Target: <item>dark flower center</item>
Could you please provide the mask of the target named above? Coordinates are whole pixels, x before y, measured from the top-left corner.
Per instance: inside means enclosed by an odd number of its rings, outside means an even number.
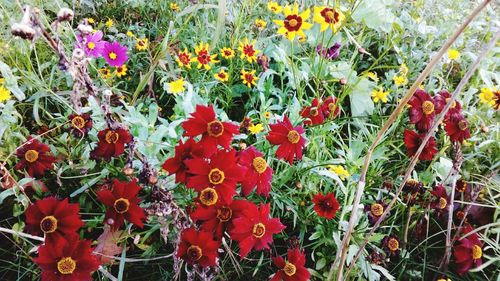
[[[74,260],[70,257],[65,257],[63,258],[57,262],[57,269],[61,274],[66,275],[72,274],[75,271],[76,267],[76,261]]]
[[[80,116],[75,116],[71,121],[71,123],[74,128],[81,129],[85,126],[85,120]]]
[[[57,229],[57,223],[58,223],[57,219],[53,216],[45,216],[40,222],[40,229],[46,234],[55,232]]]
[[[225,56],[231,56],[232,55],[232,51],[228,50],[225,50],[224,52]]]
[[[434,111],[434,104],[430,101],[425,101],[422,105],[422,109],[424,114],[429,115],[433,113]]]
[[[189,259],[194,262],[199,260],[202,256],[202,250],[199,246],[193,245],[192,245],[187,249],[187,253],[188,259]]]
[[[290,15],[286,17],[284,21],[284,26],[289,32],[298,31],[300,28],[302,24],[302,19],[300,16],[296,15]]]
[[[475,260],[480,259],[482,256],[482,250],[480,246],[476,245],[475,244],[472,248],[472,258]]]
[[[217,217],[221,222],[225,222],[229,221],[232,217],[232,211],[229,207],[225,206],[223,206],[217,210]]]
[[[464,181],[461,181],[457,182],[457,190],[460,192],[465,192],[467,187],[467,183]]]
[[[208,55],[208,50],[201,50],[198,54],[198,61],[202,64],[207,64],[209,63],[211,59],[209,53]]]
[[[189,64],[190,60],[188,55],[184,53],[181,53],[177,56],[179,57],[179,61],[184,65],[185,65]]]
[[[394,238],[390,238],[388,241],[388,249],[392,252],[394,252],[398,250],[399,248],[399,242],[398,240]]]
[[[463,131],[467,129],[468,128],[468,124],[466,120],[460,120],[458,123],[458,125],[459,129]]]
[[[225,79],[226,77],[225,73],[220,72],[219,74],[218,72],[218,77],[222,79]]]
[[[122,198],[120,198],[115,201],[113,206],[114,206],[115,211],[120,214],[126,213],[129,209],[130,204],[128,199]]]
[[[381,216],[382,215],[384,211],[384,207],[380,204],[379,203],[375,203],[371,205],[370,210],[372,214],[373,215],[377,217]]]
[[[243,48],[243,50],[244,54],[250,57],[252,57],[255,53],[255,49],[254,51],[253,45],[252,45],[248,44],[250,45],[245,45]]]
[[[249,73],[245,73],[247,74],[244,74],[245,81],[250,84],[254,81],[254,77],[253,74]]]
[[[105,136],[105,141],[110,144],[112,143],[116,143],[119,139],[119,134],[115,132],[111,131],[108,131]]]
[[[222,135],[224,131],[224,127],[222,123],[220,121],[216,120],[209,122],[207,126],[207,131],[210,136],[214,137],[218,137]]]
[[[265,225],[261,223],[258,223],[253,226],[252,233],[254,237],[259,238],[263,237],[266,231],[266,229]]]
[[[320,13],[326,22],[330,24],[333,23],[337,23],[339,20],[339,13],[330,8],[324,8]]]
[[[24,156],[26,161],[32,163],[38,160],[39,157],[39,153],[35,150],[27,150]]]
[[[200,194],[200,199],[201,203],[205,205],[205,206],[209,206],[213,205],[217,202],[218,198],[218,196],[216,190],[212,188],[208,187],[204,189],[203,189]]]
[[[283,272],[288,276],[293,276],[296,272],[296,266],[293,264],[289,262],[286,262],[284,268],[283,267]]]
[[[219,184],[223,182],[225,178],[225,176],[224,172],[217,168],[214,168],[216,169],[212,169],[209,173],[208,176],[210,183],[215,184],[213,185]]]
[[[300,139],[300,135],[297,131],[293,130],[290,130],[287,135],[287,138],[290,143],[294,144],[298,143]]]
[[[261,157],[257,157],[253,159],[252,164],[255,170],[260,174],[264,173],[265,172],[267,168],[267,164],[265,160]]]

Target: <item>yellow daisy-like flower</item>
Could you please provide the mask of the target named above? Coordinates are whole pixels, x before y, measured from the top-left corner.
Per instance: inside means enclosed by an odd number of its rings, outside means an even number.
[[[229,76],[227,72],[223,69],[222,68],[219,72],[214,75],[214,77],[218,80],[222,82],[227,82],[229,80]]]
[[[406,64],[404,63],[402,64],[401,64],[399,68],[399,72],[400,72],[402,76],[407,76],[409,70]]]
[[[313,25],[305,21],[310,17],[310,10],[308,9],[299,14],[298,5],[294,4],[293,6],[286,5],[284,9],[285,20],[275,20],[274,22],[280,27],[276,33],[283,35],[288,39],[292,41],[294,40],[296,36],[305,37],[304,30],[310,29]]]
[[[271,117],[271,112],[267,111],[265,112],[264,113],[264,117],[268,119]]]
[[[336,174],[341,180],[344,180],[350,176],[349,172],[342,166],[338,165],[328,165],[329,171]]]
[[[11,97],[11,93],[8,89],[3,86],[0,86],[0,102],[3,102],[10,99]]]
[[[198,62],[198,64],[197,68],[199,69],[203,66],[205,70],[210,70],[211,68],[210,63],[216,63],[220,61],[215,60],[217,56],[217,54],[211,55],[208,49],[209,48],[209,44],[200,43],[199,45],[195,47],[195,52],[197,56],[191,59],[191,62]]]
[[[127,73],[128,68],[127,67],[124,63],[123,65],[116,68],[115,73],[117,77],[121,77],[126,75]]]
[[[393,79],[394,83],[398,86],[405,85],[409,82],[408,81],[406,77],[401,75],[395,75]]]
[[[282,6],[277,3],[278,2],[270,1],[267,6],[269,10],[273,12],[275,14],[279,13],[283,10]]]
[[[255,47],[256,39],[251,42],[249,42],[248,38],[245,38],[244,42],[240,42],[238,50],[241,52],[240,57],[241,59],[245,59],[250,63],[254,63],[257,59],[256,54],[260,53],[260,50],[255,49],[254,45]]]
[[[178,4],[176,3],[170,3],[170,5],[169,6],[172,11],[176,12],[180,11],[180,8]]]
[[[367,74],[366,72],[366,76],[370,78],[372,80],[376,82],[380,81],[379,80],[379,79],[376,73],[372,72],[368,72]]]
[[[249,133],[256,134],[262,132],[264,129],[263,124],[259,123],[260,124],[251,124],[248,128],[248,130],[251,132]]]
[[[178,94],[183,92],[186,90],[184,86],[185,84],[185,82],[183,78],[182,77],[177,80],[167,83],[167,92],[173,94]]]
[[[461,54],[460,53],[458,50],[454,49],[449,49],[447,52],[448,58],[451,60],[455,60],[459,59]]]
[[[127,31],[126,34],[128,37],[134,37],[134,35],[131,31]]]
[[[389,93],[388,91],[384,91],[384,89],[382,88],[380,88],[377,90],[372,91],[372,95],[371,96],[374,102],[377,103],[380,101],[384,102],[382,103],[386,103],[388,102],[388,98],[387,97]]]
[[[500,91],[495,88],[491,89],[492,88],[482,88],[480,93],[479,96],[481,102],[488,105],[488,106],[493,107],[497,111],[500,107]]]
[[[220,50],[220,52],[222,57],[226,59],[230,59],[234,57],[235,55],[235,53],[233,49],[226,47],[225,47]]]
[[[255,21],[255,25],[259,30],[263,30],[266,27],[267,23],[267,22],[261,19],[256,19]]]
[[[96,21],[92,18],[87,18],[87,23],[90,24],[94,24],[95,22]]]
[[[177,55],[176,60],[180,68],[181,67],[185,67],[189,69],[191,69],[191,55],[193,55],[189,52],[188,51],[186,47],[183,51],[179,51]]]
[[[105,24],[108,28],[111,28],[112,27],[114,23],[112,19],[108,19]]]
[[[320,25],[320,31],[322,32],[329,28],[334,32],[338,30],[341,25],[343,20],[345,19],[345,15],[341,11],[333,8],[323,6],[319,7],[314,7],[314,15],[313,20]]]
[[[111,78],[112,74],[110,70],[107,68],[102,68],[98,70],[101,75],[103,79],[107,79]]]
[[[136,40],[136,44],[135,46],[137,50],[142,51],[147,49],[149,45],[149,42],[147,38],[141,38],[143,39],[138,39]]]
[[[256,81],[259,79],[255,75],[256,70],[252,70],[247,72],[246,70],[242,69],[240,78],[243,80],[243,84],[247,85],[250,88],[256,85]]]

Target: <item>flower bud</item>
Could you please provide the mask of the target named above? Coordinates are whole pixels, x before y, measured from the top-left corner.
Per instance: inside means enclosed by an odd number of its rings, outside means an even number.
[[[67,8],[61,8],[58,13],[57,16],[57,20],[60,22],[69,21],[73,20],[74,16],[74,12],[71,9]]]

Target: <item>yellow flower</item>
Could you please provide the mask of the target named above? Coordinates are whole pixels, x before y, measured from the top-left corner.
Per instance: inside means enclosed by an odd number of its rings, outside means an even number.
[[[167,88],[168,86],[167,92],[173,94],[178,94],[185,91],[185,86],[184,88],[185,82],[182,77],[177,80],[167,83]]]
[[[342,166],[338,165],[328,165],[329,171],[336,174],[341,180],[344,180],[350,176],[349,172]]]
[[[271,117],[271,112],[266,111],[265,113],[264,111],[264,117],[268,119]]]
[[[283,8],[276,2],[272,1],[270,1],[269,3],[268,1],[268,6],[267,6],[269,10],[273,12],[275,14],[276,14],[281,12]]]
[[[229,80],[229,76],[227,72],[223,69],[222,68],[219,72],[214,75],[214,77],[218,80],[222,82],[227,82]]]
[[[396,85],[398,86],[402,85],[406,85],[408,82],[407,78],[406,77],[401,75],[396,75],[398,76],[394,76],[393,80]]]
[[[124,63],[123,65],[116,68],[115,73],[117,77],[121,77],[126,75],[127,73],[128,68],[127,67]]]
[[[216,63],[220,61],[215,60],[217,56],[217,54],[211,55],[208,49],[209,48],[209,44],[200,43],[199,45],[195,47],[195,52],[197,56],[191,59],[191,62],[198,62],[198,64],[197,68],[199,69],[204,66],[205,70],[210,70],[211,68],[210,63]]]
[[[11,92],[3,86],[0,86],[0,102],[3,102],[10,99],[11,97]]]
[[[178,62],[179,67],[185,67],[189,69],[191,69],[191,53],[187,51],[187,49],[186,47],[183,51],[179,51],[176,58],[177,64]]]
[[[314,7],[314,21],[320,25],[320,31],[322,32],[329,28],[334,32],[338,30],[341,25],[343,20],[345,19],[345,15],[341,11],[333,8],[322,6],[320,7]]]
[[[0,78],[0,84],[4,84],[5,82],[5,78]]]
[[[382,103],[386,103],[388,102],[387,95],[390,93],[383,90],[385,89],[381,88],[377,89],[379,90],[375,90],[373,91],[371,96],[374,102],[377,103],[380,101],[384,102]]]
[[[134,37],[134,35],[131,31],[127,31],[126,34],[128,37]]]
[[[242,42],[239,43],[239,48],[237,49],[241,52],[240,57],[240,59],[246,59],[250,63],[255,62],[257,59],[256,54],[260,53],[260,50],[255,49],[254,45],[255,47],[256,40],[254,40],[250,43],[248,39],[249,38],[245,38],[244,43]]]
[[[94,24],[95,22],[96,21],[92,18],[87,18],[87,23],[90,24]]]
[[[112,19],[108,19],[105,24],[108,28],[111,28],[112,27],[114,23]]]
[[[267,22],[261,19],[256,19],[255,21],[255,25],[259,30],[263,30],[266,27],[267,23]]]
[[[103,79],[109,79],[112,75],[111,71],[107,68],[102,68],[98,70],[101,75]]]
[[[220,52],[222,57],[226,59],[230,59],[234,57],[235,53],[233,49],[226,47],[225,47],[220,50]]]
[[[146,50],[148,48],[149,42],[147,38],[143,38],[141,39],[137,39],[136,42],[136,49],[140,51]]]
[[[372,72],[369,72],[365,75],[368,77],[372,80],[376,82],[380,81],[379,80],[379,79],[376,73]]]
[[[482,88],[480,93],[479,96],[481,102],[488,105],[489,106],[494,106],[496,101],[496,94],[494,93],[499,92],[495,89],[497,88],[490,89],[492,88]]]
[[[243,81],[243,84],[247,85],[250,88],[256,85],[256,81],[258,80],[258,77],[255,76],[255,70],[248,71],[248,72],[243,69],[242,68],[240,77]]]
[[[176,3],[170,3],[170,5],[169,5],[171,10],[175,12],[181,11],[180,10],[180,8],[178,4]]]
[[[406,64],[404,63],[402,64],[401,64],[399,68],[399,72],[400,72],[402,76],[407,76],[409,70]]]
[[[264,128],[263,126],[264,125],[260,123],[258,124],[251,124],[248,128],[248,129],[252,134],[256,134],[262,132]]]
[[[303,12],[299,14],[298,5],[294,4],[293,6],[286,5],[284,9],[285,20],[275,20],[274,22],[280,27],[276,33],[283,35],[288,39],[292,41],[294,40],[296,36],[300,36],[305,37],[304,30],[310,29],[313,25],[305,21],[310,17],[310,11],[311,10],[307,9]]]
[[[458,50],[454,49],[449,49],[447,53],[449,59],[452,60],[456,60],[460,58],[460,52]]]

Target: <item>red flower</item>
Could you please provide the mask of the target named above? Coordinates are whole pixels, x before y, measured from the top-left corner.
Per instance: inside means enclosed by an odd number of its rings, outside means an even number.
[[[99,132],[98,135],[99,140],[97,146],[91,153],[91,158],[96,159],[101,158],[109,161],[113,157],[117,157],[123,153],[124,153],[125,144],[129,143],[134,139],[131,135],[127,130],[120,128],[113,130],[108,128]]]
[[[181,235],[181,239],[176,256],[183,259],[188,263],[193,265],[198,264],[203,267],[210,266],[216,266],[217,251],[220,245],[217,241],[213,240],[211,232],[200,231],[196,231],[193,227],[183,231]]]
[[[229,230],[232,229],[232,219],[236,217],[240,216],[241,211],[252,207],[254,204],[246,200],[235,200],[230,204],[225,203],[220,200],[215,199],[216,203],[212,200],[205,200],[208,198],[200,198],[201,203],[198,203],[196,209],[189,216],[196,222],[202,222],[201,229],[210,233],[214,232],[214,237],[218,240],[222,238],[225,229]]]
[[[458,142],[462,143],[465,139],[471,138],[468,122],[462,115],[458,115],[458,116],[450,118],[446,121],[445,128],[446,133],[450,138],[452,142]]]
[[[271,130],[266,138],[271,144],[279,146],[276,152],[276,156],[280,159],[283,159],[291,164],[292,164],[295,157],[298,161],[302,159],[302,151],[304,147],[305,143],[305,138],[300,134],[304,134],[304,130],[302,126],[298,126],[294,127],[286,115],[283,120],[283,121],[270,125]]]
[[[188,178],[187,185],[188,188],[193,188],[197,191],[200,192],[208,187],[214,188],[225,202],[231,202],[233,196],[236,192],[236,186],[242,175],[244,175],[246,171],[243,167],[239,166],[236,161],[236,150],[224,151],[221,150],[208,159],[196,158],[185,160],[185,164],[188,168],[188,172],[193,175]]]
[[[246,209],[242,211],[240,216],[233,219],[233,227],[229,232],[232,240],[238,241],[240,249],[239,253],[241,258],[245,258],[252,249],[258,250],[269,249],[269,245],[273,240],[272,235],[280,232],[286,227],[280,222],[279,218],[269,218],[270,208],[270,204],[263,205],[262,203],[259,210],[255,205],[251,205]]]
[[[454,245],[453,252],[454,256],[457,267],[457,274],[463,275],[472,268],[480,266],[482,263],[482,244],[477,235],[475,233],[463,238],[458,241],[458,245]],[[470,229],[465,231],[472,231]]]
[[[328,193],[324,195],[322,193],[318,193],[313,196],[313,201],[315,205],[313,209],[317,212],[318,216],[323,217],[329,220],[335,217],[336,213],[339,209],[340,206],[338,202],[335,197],[334,193]]]
[[[80,220],[79,209],[79,204],[69,204],[67,198],[61,201],[58,200],[54,197],[48,197],[31,204],[26,211],[26,222],[28,231],[36,235],[45,235],[45,240],[52,242],[56,239],[75,233],[85,224]]]
[[[240,165],[247,168],[246,171],[247,171],[241,183],[242,188],[242,192],[244,196],[248,196],[255,187],[256,185],[257,187],[256,193],[259,195],[264,194],[267,198],[271,189],[271,183],[273,172],[272,168],[268,166],[266,161],[263,157],[263,154],[254,147],[250,145],[250,147],[240,152],[238,156],[238,161]]]
[[[45,144],[38,141],[30,136],[28,136],[26,143],[22,146],[16,150],[16,155],[20,161],[16,164],[15,169],[19,170],[24,168],[31,177],[41,177],[45,174],[46,170],[51,169],[56,159],[50,152],[49,146]]]
[[[280,256],[272,258],[274,263],[280,270],[276,272],[270,281],[282,281],[280,280],[289,281],[305,281],[309,280],[310,276],[309,272],[305,266],[305,261],[306,261],[304,253],[299,250],[300,249],[294,248],[296,249],[289,249],[287,254],[289,259],[286,261]]]
[[[85,137],[92,128],[93,124],[92,120],[89,114],[85,113],[80,115],[76,114],[72,114],[69,116],[70,126],[70,130],[74,136],[79,138],[84,137]]]
[[[323,112],[319,106],[319,101],[316,97],[312,102],[311,106],[307,107],[304,107],[300,113],[303,118],[305,118],[304,123],[306,125],[316,125],[323,124],[324,122],[324,117]]]
[[[96,257],[92,253],[91,242],[87,240],[79,240],[78,234],[72,234],[65,237],[58,237],[55,242],[47,242],[38,248],[38,257],[33,259],[36,264],[42,269],[41,281],[92,281],[92,272],[96,271],[100,264]]]
[[[428,131],[431,126],[435,116],[435,105],[433,100],[431,96],[427,93],[421,89],[417,89],[413,96],[408,103],[411,106],[409,111],[410,121],[411,124],[415,124],[416,129],[420,132],[424,132]]]
[[[199,144],[205,148],[209,155],[215,153],[219,145],[229,150],[233,136],[239,132],[239,126],[228,122],[222,122],[217,119],[212,105],[209,106],[197,105],[195,112],[191,113],[191,117],[181,124],[185,131],[184,135],[190,137],[194,137],[202,134]]]
[[[124,224],[124,219],[126,219],[130,222],[141,228],[143,227],[143,222],[146,216],[144,210],[139,206],[140,200],[137,195],[141,188],[135,179],[131,182],[122,182],[116,179],[113,180],[112,190],[107,189],[103,189],[97,192],[97,197],[100,202],[107,206],[107,209],[104,221],[111,225],[112,229],[116,230]]]
[[[385,251],[388,256],[395,256],[399,255],[400,251],[400,241],[398,237],[392,234],[387,236],[382,240],[382,247]]]
[[[406,146],[407,150],[407,154],[411,157],[411,156],[415,155],[422,141],[426,134],[418,134],[411,130],[404,130],[404,142]],[[422,152],[419,157],[420,160],[431,161],[434,157],[437,152],[436,143],[434,137],[431,137],[426,144]]]
[[[435,209],[438,217],[442,217],[443,215],[447,214],[447,208],[449,204],[448,201],[449,198],[445,188],[442,184],[437,184],[439,185],[434,186],[431,192],[430,192],[435,198],[431,204],[431,208]]]
[[[450,99],[451,95],[450,94],[447,90],[441,90],[441,91],[437,93],[434,97],[434,101],[436,114],[440,114],[446,104]],[[445,116],[445,120],[456,117],[461,116],[461,105],[458,101],[454,101],[452,105]]]
[[[340,115],[340,106],[336,103],[338,102],[336,97],[330,96],[325,100],[321,106],[321,110],[325,118],[334,119]]]
[[[188,176],[187,171],[187,167],[184,161],[196,157],[202,157],[203,153],[203,148],[197,144],[194,140],[190,138],[183,144],[182,139],[175,148],[175,153],[174,157],[167,159],[162,166],[163,169],[169,172],[169,175],[175,174],[175,183],[182,183],[186,184]]]

